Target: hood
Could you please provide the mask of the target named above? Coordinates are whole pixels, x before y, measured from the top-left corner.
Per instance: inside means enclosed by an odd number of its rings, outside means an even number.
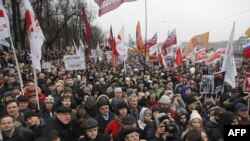
[[[147,109],[148,111],[148,108],[144,107],[143,107],[140,112],[140,117],[139,117],[142,122],[144,123],[144,116]]]

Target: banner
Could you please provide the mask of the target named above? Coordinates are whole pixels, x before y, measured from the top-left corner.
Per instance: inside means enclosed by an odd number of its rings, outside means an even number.
[[[245,90],[243,91],[249,93],[250,91],[250,72],[247,72],[245,75],[244,86],[243,90]]]
[[[203,49],[199,50],[195,55],[195,62],[198,63],[204,62],[206,58],[206,51],[204,47]]]
[[[42,69],[50,69],[52,67],[52,63],[50,62],[42,62]]]
[[[201,85],[200,88],[200,92],[203,93],[213,93],[214,89],[214,76],[212,75],[202,75]]]
[[[137,0],[96,0],[94,1],[98,4],[99,8],[99,17],[106,13],[107,13],[119,7],[122,3],[127,2],[132,2]]]
[[[222,91],[224,82],[224,78],[225,72],[216,72],[218,73],[214,73],[214,93],[217,93]]]
[[[144,47],[146,48],[150,48],[157,43],[157,33],[155,33],[153,37],[151,37],[153,38],[149,40],[145,43]]]
[[[86,66],[85,63],[84,59],[80,56],[78,55],[66,55],[64,56],[65,70],[83,70],[87,69],[84,67]]]

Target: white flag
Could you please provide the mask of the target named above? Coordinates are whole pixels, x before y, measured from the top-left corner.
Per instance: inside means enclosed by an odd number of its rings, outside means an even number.
[[[44,36],[39,24],[39,22],[33,10],[29,1],[30,0],[25,0],[23,1],[25,10],[26,24],[28,28],[28,33],[30,45],[31,52],[31,56],[33,67],[38,70],[41,71],[41,62],[40,64],[41,56],[41,48],[44,40]]]
[[[119,34],[118,35],[117,43],[116,48],[119,54],[118,60],[120,60],[122,62],[126,60],[127,60],[128,54],[127,56],[128,50],[129,47],[126,45],[124,37],[124,26],[122,26],[122,27]]]
[[[223,62],[221,70],[224,71],[225,71],[225,76],[224,81],[230,84],[232,88],[235,88],[235,76],[237,76],[236,66],[235,64],[233,46],[234,37],[235,29],[235,24],[234,22],[233,26],[229,40],[227,44],[226,50],[225,53],[223,60]]]
[[[2,3],[2,1],[0,1],[0,40],[5,38],[10,37],[9,22],[5,9]]]

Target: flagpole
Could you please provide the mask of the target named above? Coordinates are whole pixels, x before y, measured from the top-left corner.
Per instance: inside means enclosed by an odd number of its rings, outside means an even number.
[[[39,97],[37,88],[38,87],[37,78],[36,70],[33,65],[34,78],[35,86],[36,95],[37,105],[38,112],[40,109]]]
[[[146,68],[146,48],[147,34],[147,0],[145,0],[145,37],[144,50],[145,50],[144,53],[145,53],[144,60],[144,76],[145,74],[146,69],[145,71]]]
[[[22,78],[19,65],[16,55],[16,54],[13,42],[12,37],[10,37],[11,45],[12,50],[13,50],[15,61],[17,68],[18,75],[20,83],[20,87],[21,87],[22,94],[24,94],[24,90],[23,89],[24,87]]]

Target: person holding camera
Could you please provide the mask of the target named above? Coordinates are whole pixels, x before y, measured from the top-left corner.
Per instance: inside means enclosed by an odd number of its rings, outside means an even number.
[[[168,115],[164,113],[159,113],[156,117],[156,119],[148,124],[145,128],[144,132],[145,138],[148,141],[167,141],[165,140],[172,141],[177,141],[178,139],[176,132],[176,130],[175,126],[171,121]]]

